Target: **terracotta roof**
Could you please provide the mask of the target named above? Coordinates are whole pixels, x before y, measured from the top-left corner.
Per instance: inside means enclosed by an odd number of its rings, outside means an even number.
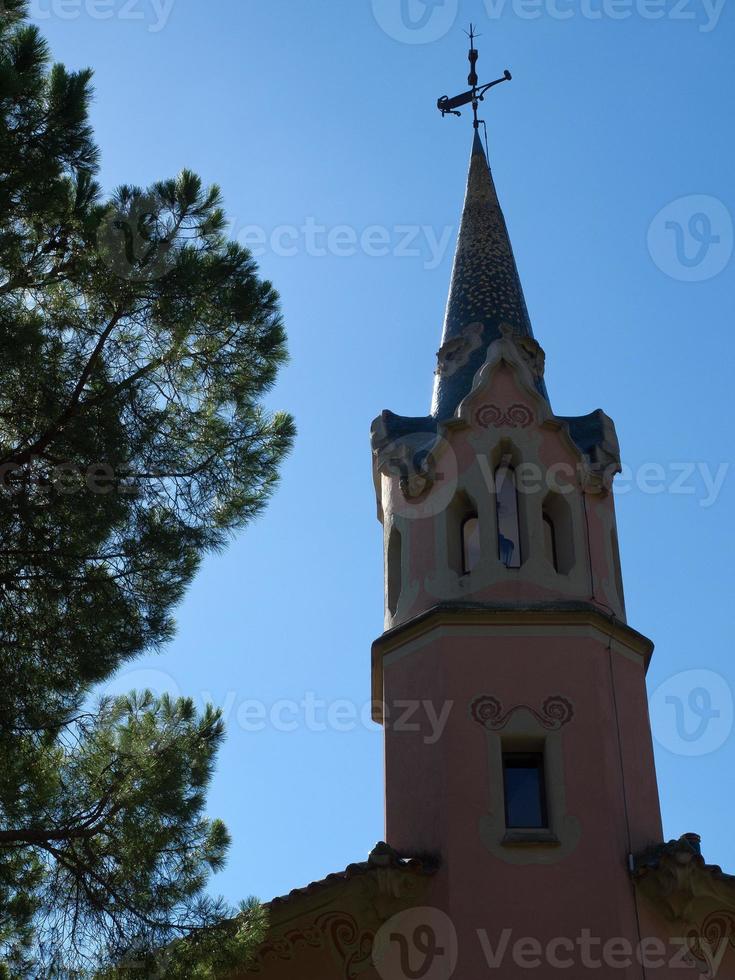
[[[379,842],[370,853],[366,861],[350,864],[344,870],[327,875],[326,877],[299,888],[294,889],[286,895],[274,898],[266,904],[266,908],[275,908],[299,898],[308,896],[318,891],[379,870],[393,870],[426,875],[433,874],[438,866],[438,861],[430,857],[402,857],[392,848],[384,842]]]

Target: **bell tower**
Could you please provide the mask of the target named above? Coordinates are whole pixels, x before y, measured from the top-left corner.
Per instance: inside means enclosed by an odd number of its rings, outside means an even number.
[[[642,939],[638,900],[631,878],[632,856],[661,841],[662,832],[645,685],[653,644],[627,624],[612,489],[621,462],[614,423],[601,409],[575,418],[555,415],[546,388],[544,352],[533,333],[505,221],[479,131],[475,98],[475,128],[466,193],[429,415],[408,418],[385,411],[372,426],[373,471],[385,552],[385,631],[372,648],[374,717],[385,727],[386,842],[403,855],[432,854],[440,860],[433,903],[447,914],[458,933],[459,965],[455,976],[468,980],[488,975],[487,944],[496,949],[503,930],[547,944],[575,942],[580,933],[637,943]],[[640,965],[627,969],[597,970],[596,976],[642,977]],[[505,978],[530,975],[511,960],[496,974]],[[448,113],[456,100],[443,99],[439,108]]]

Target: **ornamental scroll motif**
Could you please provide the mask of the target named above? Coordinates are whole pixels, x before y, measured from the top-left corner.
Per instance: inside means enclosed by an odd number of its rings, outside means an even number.
[[[321,949],[324,945],[324,937],[321,931],[316,927],[307,927],[288,931],[280,938],[268,942],[258,950],[258,961],[250,966],[249,972],[254,973],[261,972],[263,962],[270,957],[283,960],[293,960],[298,954],[299,950],[304,948]]]
[[[687,936],[687,943],[692,960],[704,971],[704,976],[711,980],[717,975],[717,968],[725,945],[729,942],[730,946],[735,948],[735,914],[723,909],[710,913],[704,920],[699,928],[691,930]]]
[[[267,943],[259,950],[257,962],[249,967],[249,973],[260,973],[268,959],[272,957],[281,960],[297,960],[301,951],[307,948],[316,949],[331,948],[342,966],[343,980],[353,980],[371,965],[372,948],[375,935],[373,931],[361,929],[353,915],[343,912],[328,912],[318,917],[311,927],[290,930],[279,939]]]
[[[523,709],[529,711],[544,728],[551,731],[557,731],[570,722],[574,716],[574,709],[572,703],[567,699],[559,695],[555,695],[546,699],[539,710],[525,704],[519,704],[505,711],[501,702],[495,697],[486,695],[478,698],[472,702],[470,709],[472,718],[479,724],[488,730],[495,731],[502,729],[516,712]]]
[[[527,406],[520,404],[513,404],[505,410],[494,404],[486,404],[477,409],[475,416],[475,420],[480,427],[487,429],[492,427],[497,428],[527,428],[534,422],[534,414]]]
[[[361,930],[354,917],[341,913],[327,913],[319,918],[316,923],[333,947],[343,966],[345,980],[351,980],[371,965],[373,942],[375,937],[373,932]]]

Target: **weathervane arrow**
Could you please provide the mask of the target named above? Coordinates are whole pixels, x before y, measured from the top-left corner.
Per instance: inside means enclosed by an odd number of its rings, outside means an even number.
[[[445,95],[438,99],[437,106],[443,117],[448,114],[461,116],[460,108],[466,105],[472,104],[474,119],[473,127],[477,130],[482,121],[478,117],[479,102],[484,101],[485,94],[492,88],[506,81],[512,80],[512,74],[506,68],[503,77],[490,83],[480,86],[476,68],[479,54],[474,44],[476,37],[474,25],[470,24],[470,30],[468,34],[470,41],[470,49],[468,57],[470,62],[470,71],[467,82],[471,86],[470,90],[452,98]]]

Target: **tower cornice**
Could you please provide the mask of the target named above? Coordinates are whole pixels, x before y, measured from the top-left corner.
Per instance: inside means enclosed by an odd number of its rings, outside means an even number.
[[[611,643],[616,642],[641,663],[647,673],[654,649],[653,641],[612,615],[607,615],[592,603],[563,601],[551,602],[503,604],[458,602],[454,603],[441,603],[413,618],[387,631],[372,644],[372,686],[373,720],[383,724],[383,662],[388,655],[416,641],[426,639],[437,630],[447,627],[481,628],[486,627],[542,627],[549,636],[549,631],[556,627],[577,633],[582,629],[592,629]]]

